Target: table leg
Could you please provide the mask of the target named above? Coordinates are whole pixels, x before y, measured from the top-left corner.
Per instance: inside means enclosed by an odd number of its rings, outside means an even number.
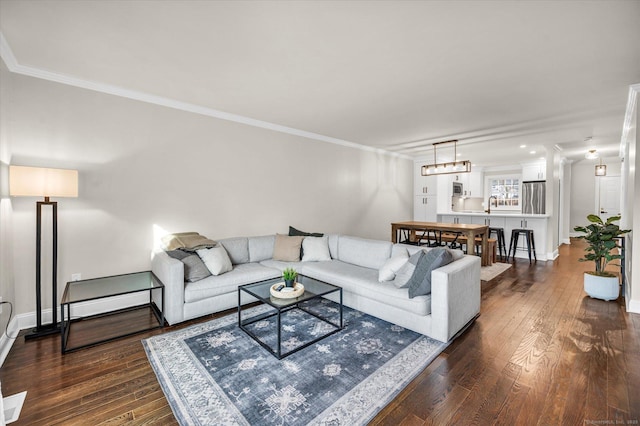
[[[488,248],[488,228],[482,235],[482,264],[483,266],[487,266],[491,264],[490,258],[490,254]]]
[[[475,235],[474,231],[467,231],[466,234],[466,240],[467,238],[466,247],[466,254],[474,255],[475,249],[475,245],[474,243],[475,239]]]
[[[391,241],[394,243],[397,243],[398,241],[397,234],[398,230],[396,226],[394,225],[392,225],[391,237]]]
[[[279,308],[278,310],[276,322],[277,330],[277,358],[280,359],[282,358],[281,345],[281,311]]]

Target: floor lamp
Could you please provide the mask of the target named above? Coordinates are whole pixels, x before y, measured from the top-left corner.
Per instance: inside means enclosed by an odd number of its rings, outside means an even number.
[[[9,173],[10,196],[23,196],[44,197],[44,201],[37,201],[36,206],[36,327],[24,336],[26,340],[56,333],[60,331],[57,319],[57,307],[58,303],[57,288],[57,202],[50,201],[50,197],[78,197],[78,171],[72,170],[17,166],[10,166]],[[42,266],[42,206],[51,206],[52,212],[52,323],[43,325],[42,320],[41,274]]]

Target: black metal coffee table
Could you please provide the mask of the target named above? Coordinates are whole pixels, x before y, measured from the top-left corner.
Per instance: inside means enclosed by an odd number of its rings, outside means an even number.
[[[299,274],[296,280],[304,286],[304,293],[298,297],[290,299],[272,297],[270,289],[273,285],[282,281],[282,277],[240,286],[238,288],[238,324],[240,328],[277,358],[281,359],[317,342],[322,339],[339,331],[343,328],[343,311],[342,288]],[[282,339],[283,331],[282,316],[288,312],[297,309],[316,318],[327,325],[328,332],[319,333],[313,340],[303,341],[292,349],[285,352],[282,351]],[[335,302],[339,307],[339,321],[335,322],[314,310],[310,309],[314,302],[335,293],[339,294],[339,302]],[[275,317],[275,328],[272,332],[276,334],[273,344],[269,344],[265,338],[258,335],[248,326]],[[243,310],[243,300],[249,299],[251,295],[260,302],[273,308],[265,312],[243,319],[243,311],[246,315],[246,310]]]

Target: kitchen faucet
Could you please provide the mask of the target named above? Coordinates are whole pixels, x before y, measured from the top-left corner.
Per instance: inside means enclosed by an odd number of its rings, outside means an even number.
[[[498,207],[497,202],[498,200],[496,196],[490,196],[488,200],[488,206],[487,210],[484,211],[489,214],[491,213],[491,199],[494,199],[496,203],[496,208]]]

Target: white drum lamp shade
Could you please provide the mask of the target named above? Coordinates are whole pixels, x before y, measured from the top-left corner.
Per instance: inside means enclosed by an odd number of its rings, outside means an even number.
[[[20,166],[15,166],[11,165],[9,170],[10,192],[11,196],[61,197],[78,197],[78,171],[76,170],[45,168]]]

